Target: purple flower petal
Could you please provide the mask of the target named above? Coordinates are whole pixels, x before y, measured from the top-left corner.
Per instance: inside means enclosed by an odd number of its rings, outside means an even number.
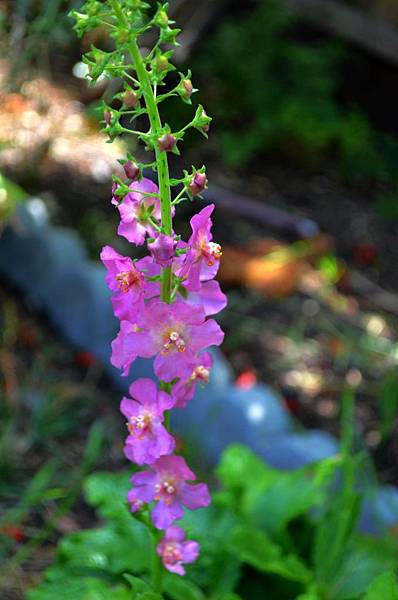
[[[167,541],[180,542],[184,541],[185,537],[185,532],[181,527],[174,525],[176,526],[170,526],[167,530],[165,534],[164,540]]]
[[[219,283],[214,280],[210,281],[206,281],[202,283],[198,292],[190,292],[187,301],[189,304],[201,306],[204,311],[206,316],[216,314],[225,308],[227,304],[227,297],[221,290]]]
[[[151,512],[151,517],[154,524],[157,529],[166,529],[176,520],[182,518],[184,511],[180,504],[174,502],[169,505],[160,500]]]
[[[156,357],[154,363],[154,371],[157,377],[162,380],[168,382],[181,377],[188,377],[192,370],[192,366],[194,362],[194,356],[188,349],[184,352],[171,352],[168,354],[164,355],[160,352]]]
[[[208,489],[206,484],[202,483],[194,485],[185,483],[181,491],[181,496],[183,504],[188,508],[192,510],[207,506],[210,504],[211,500]]]
[[[128,419],[132,416],[136,416],[139,412],[139,405],[138,403],[134,401],[124,397],[121,402],[120,406],[120,410],[124,416]]]
[[[200,325],[190,327],[190,348],[195,352],[200,351],[212,345],[220,345],[224,338],[224,333],[216,321],[212,319],[208,319],[206,322]]]
[[[129,392],[132,398],[138,401],[142,404],[146,406],[151,406],[157,403],[157,398],[158,390],[156,385],[154,381],[150,379],[146,378],[139,378],[132,383],[129,388]]]
[[[198,543],[194,541],[187,541],[182,544],[183,563],[190,563],[194,562],[197,558],[199,554],[200,547]]]
[[[145,227],[136,221],[128,222],[123,222],[123,221],[119,224],[117,232],[119,236],[125,237],[128,241],[137,245],[142,245],[145,240],[146,231],[147,231]]]

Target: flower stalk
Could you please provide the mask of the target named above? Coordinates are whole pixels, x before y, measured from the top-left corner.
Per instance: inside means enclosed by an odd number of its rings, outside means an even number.
[[[207,137],[210,119],[200,104],[196,109],[194,117],[176,133],[160,120],[159,103],[176,96],[189,105],[194,91],[189,70],[169,92],[156,95],[169,71],[175,70],[171,62],[173,50],[163,49],[175,46],[178,29],[174,29],[167,13],[167,4],[158,4],[155,14],[149,14],[150,6],[142,0],[86,0],[81,12],[71,11],[76,20],[75,28],[80,36],[94,28],[108,23],[111,37],[115,40],[115,50],[108,52],[93,47],[83,58],[88,67],[90,81],[95,82],[101,75],[123,79],[123,90],[113,96],[120,106],[103,104],[104,130],[111,142],[120,135],[133,134],[156,156],[154,161],[144,164],[129,153],[120,161],[127,181],[113,175],[112,203],[120,213],[118,234],[137,246],[147,245],[148,255],[138,261],[120,254],[110,246],[102,248],[101,259],[107,269],[106,282],[111,291],[114,314],[120,321],[120,331],[112,343],[111,363],[127,377],[137,357],[153,359],[153,369],[158,382],[148,378],[136,378],[129,387],[129,396],[122,399],[120,409],[125,418],[128,433],[124,448],[125,457],[137,465],[147,467],[131,476],[132,487],[127,497],[131,510],[149,529],[153,545],[151,564],[152,588],[157,592],[162,591],[162,565],[173,574],[185,575],[184,565],[197,559],[200,547],[196,541],[185,539],[185,531],[174,523],[182,518],[185,509],[193,510],[210,504],[210,497],[206,483],[192,483],[196,478],[182,456],[175,454],[176,442],[170,431],[170,410],[185,407],[194,397],[197,385],[208,383],[213,359],[207,348],[221,344],[224,334],[212,316],[224,308],[227,300],[215,278],[221,255],[221,247],[212,241],[211,220],[214,205],[205,206],[190,221],[192,233],[187,242],[173,232],[173,214],[182,201],[199,198],[207,183],[205,167],[185,171],[180,179],[169,179],[168,153],[178,153],[177,144],[182,142],[186,131],[192,127]],[[151,27],[159,31],[158,41],[144,58],[136,39]],[[147,114],[150,130],[143,132],[126,127],[125,118],[132,122]],[[157,184],[144,176],[149,167],[157,172]],[[173,187],[183,186],[173,199]]]
[[[162,131],[162,125],[154,92],[145,66],[139,49],[135,39],[132,39],[129,44],[129,49],[136,71],[139,82],[141,86],[147,110],[150,126],[150,131],[154,136],[159,137]],[[155,146],[156,163],[158,176],[161,210],[161,222],[163,230],[165,234],[171,236],[172,232],[172,212],[171,201],[170,182],[167,153],[163,151],[157,146]],[[161,299],[169,304],[171,298],[171,288],[172,276],[170,267],[165,267],[162,271]],[[118,0],[110,0],[111,4],[120,23],[128,30],[129,24],[121,8]]]

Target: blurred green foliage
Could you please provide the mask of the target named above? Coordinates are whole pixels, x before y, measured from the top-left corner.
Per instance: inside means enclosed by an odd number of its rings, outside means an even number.
[[[27,195],[22,189],[0,173],[0,226],[5,224],[9,220],[18,204],[22,202],[26,199]]]
[[[85,498],[95,508],[103,524],[97,528],[67,535],[60,543],[55,562],[46,572],[43,583],[27,595],[28,600],[47,600],[63,590],[69,590],[64,597],[76,600],[115,598],[125,599],[164,598],[171,600],[257,600],[266,592],[268,600],[353,600],[363,598],[370,600],[377,597],[386,600],[396,600],[398,589],[393,572],[398,567],[396,541],[388,535],[376,539],[358,533],[356,528],[362,495],[356,491],[356,476],[352,479],[346,475],[355,472],[357,457],[352,454],[350,436],[345,432],[340,455],[289,473],[270,468],[244,446],[234,444],[225,451],[216,470],[221,487],[213,496],[213,505],[197,511],[187,511],[181,522],[189,537],[198,540],[201,546],[201,559],[188,567],[186,579],[164,572],[162,596],[154,594],[149,585],[151,534],[145,524],[145,517],[130,515],[125,499],[128,488],[128,475],[104,473],[90,475],[85,482]],[[336,474],[343,473],[343,485],[336,487]],[[353,404],[348,403],[344,417],[348,422]]]
[[[68,13],[71,9],[79,7],[83,0],[13,0],[8,3],[4,2],[0,8],[0,30],[2,37],[0,44],[1,52],[9,58],[10,68],[8,75],[8,85],[14,89],[20,85],[30,68],[35,67],[47,71],[51,62],[51,53],[55,50],[65,49],[73,38]]]
[[[337,161],[341,174],[348,182],[359,183],[374,181],[391,186],[397,184],[398,140],[374,129],[363,111],[356,107],[344,106],[338,99],[342,62],[349,53],[342,42],[317,37],[306,29],[306,24],[284,10],[279,1],[258,2],[254,9],[221,22],[216,31],[205,40],[196,53],[197,58],[194,71],[199,80],[199,85],[207,96],[206,105],[213,116],[222,157],[229,166],[242,168],[265,153],[282,156],[297,164],[318,167],[328,161]],[[398,196],[394,190],[394,202]]]

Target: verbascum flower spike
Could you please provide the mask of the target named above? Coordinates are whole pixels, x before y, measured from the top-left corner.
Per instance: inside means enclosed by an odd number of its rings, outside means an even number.
[[[127,181],[114,174],[111,201],[119,215],[118,234],[135,246],[146,246],[148,255],[138,260],[120,254],[108,244],[100,251],[115,316],[120,320],[120,330],[112,345],[111,363],[127,377],[133,364],[138,357],[152,359],[155,379],[139,378],[131,383],[128,395],[119,404],[127,430],[124,446],[125,458],[145,469],[135,473],[131,479],[132,487],[127,498],[132,512],[144,519],[153,537],[152,584],[156,592],[161,592],[161,575],[163,568],[182,577],[186,565],[198,559],[199,546],[196,541],[186,540],[184,530],[175,524],[186,511],[208,506],[211,500],[205,483],[190,483],[197,479],[182,457],[175,454],[176,443],[169,426],[169,410],[184,408],[194,398],[197,385],[206,385],[211,375],[213,360],[208,348],[222,344],[224,333],[212,317],[226,306],[226,298],[215,279],[222,254],[221,246],[213,240],[211,230],[214,204],[204,206],[190,221],[192,233],[187,241],[182,240],[172,225],[176,207],[183,201],[198,198],[208,184],[205,168],[183,171],[183,178],[170,179],[168,158],[181,151],[176,146],[182,144],[187,129],[196,129],[207,137],[211,119],[199,104],[191,121],[173,134],[161,118],[159,108],[165,100],[177,98],[190,105],[194,91],[190,71],[164,93],[159,93],[166,77],[174,68],[172,61],[179,31],[169,17],[167,4],[160,3],[155,10],[146,2],[139,0],[87,0],[79,12],[72,11],[79,37],[99,26],[108,28],[115,47],[108,51],[92,47],[84,59],[88,66],[91,85],[104,76],[122,79],[122,90],[114,95],[115,102],[103,103],[104,131],[111,141],[120,135],[135,135],[144,145],[145,151],[153,154],[153,160],[144,164],[129,154],[120,160]],[[144,55],[139,46],[139,37],[154,29],[157,33],[157,42]],[[144,127],[142,131],[131,130],[128,125],[134,122]]]

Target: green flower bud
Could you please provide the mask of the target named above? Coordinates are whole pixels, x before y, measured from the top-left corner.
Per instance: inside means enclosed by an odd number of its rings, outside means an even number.
[[[178,88],[178,92],[180,96],[185,102],[190,103],[190,98],[193,92],[195,91],[193,87],[192,83],[190,79],[182,79]]]
[[[160,73],[161,72],[167,70],[169,66],[169,62],[166,56],[161,54],[159,54],[158,56],[157,54],[155,61],[155,65],[156,71]]]
[[[154,19],[155,26],[156,25],[161,28],[167,27],[169,22],[169,18],[166,11],[164,9],[160,9]]]
[[[208,116],[203,107],[199,105],[196,111],[195,117],[193,122],[193,126],[199,131],[203,133],[206,137],[210,127],[211,117]]]
[[[127,30],[123,29],[119,29],[115,35],[115,38],[119,43],[124,44],[128,43],[130,38],[129,33]]]

